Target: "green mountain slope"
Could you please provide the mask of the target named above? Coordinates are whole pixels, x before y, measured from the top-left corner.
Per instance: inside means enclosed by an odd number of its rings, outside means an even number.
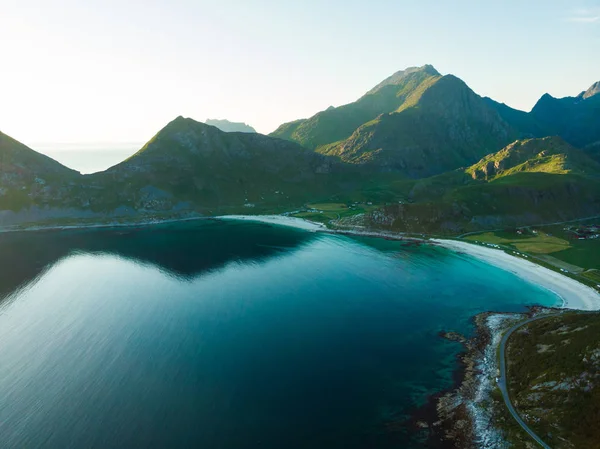
[[[422,90],[414,92],[405,105],[395,112],[382,115],[358,128],[349,139],[321,149],[322,153],[337,156],[349,163],[370,165],[379,169],[401,171],[415,177],[428,176],[471,164],[485,155],[497,150],[518,137],[518,133],[503,120],[495,109],[475,93],[461,80],[451,75],[447,75],[434,80]]]
[[[410,68],[396,73],[376,86],[355,102],[335,108],[329,108],[308,119],[303,119],[281,125],[271,136],[294,141],[308,148],[315,149],[347,138],[360,126],[385,113],[390,113],[399,109],[407,102],[413,101],[411,96],[425,88],[441,76],[430,64],[419,68]]]
[[[393,228],[399,230],[459,233],[477,230],[559,221],[600,214],[600,165],[585,154],[557,137],[516,141],[499,152],[489,155],[470,167],[415,181],[409,195],[410,203],[385,207],[384,213],[393,219]]]
[[[0,132],[0,210],[15,210],[34,203],[43,204],[56,203],[66,194],[67,187],[69,182],[80,177],[79,173],[64,166],[50,158],[33,150],[10,137]]]
[[[598,84],[576,97],[557,99],[545,95],[530,114],[476,95],[464,82],[452,75],[441,76],[431,65],[399,71],[379,84],[354,103],[320,113],[311,118],[282,125],[275,134],[285,139],[253,133],[224,132],[215,127],[180,117],[168,124],[134,156],[102,173],[83,176],[0,133],[0,225],[51,219],[108,218],[124,216],[178,216],[189,212],[210,215],[234,213],[287,212],[305,204],[331,201],[346,206],[363,202],[373,208],[387,204],[373,224],[392,223],[397,230],[457,232],[582,217],[600,213],[600,97]],[[546,138],[551,132],[561,136]]]
[[[499,152],[489,155],[465,171],[475,179],[482,179],[491,180],[521,172],[538,173],[594,175],[600,174],[600,164],[592,160],[581,151],[571,146],[558,137],[540,138],[514,142]]]
[[[105,172],[86,177],[87,182],[98,187],[103,192],[92,200],[94,207],[101,210],[110,210],[122,205],[140,211],[166,211],[179,208],[188,208],[210,214],[275,209],[284,204],[290,207],[301,205],[306,201],[340,188],[336,183],[338,174],[342,171],[341,163],[306,149],[295,143],[254,133],[225,133],[214,127],[179,116],[159,132],[137,153],[127,160]]]

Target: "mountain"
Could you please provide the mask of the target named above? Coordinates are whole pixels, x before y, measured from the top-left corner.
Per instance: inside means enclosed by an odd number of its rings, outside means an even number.
[[[282,204],[299,206],[309,199],[318,197],[329,190],[329,186],[341,164],[331,158],[312,152],[295,143],[254,133],[226,133],[214,127],[186,118],[178,117],[163,128],[138,152],[128,159],[104,172],[85,178],[103,192],[92,199],[92,207],[102,210],[112,210],[117,207],[125,207],[140,211],[165,211],[187,209],[213,214],[219,213],[274,209]]]
[[[425,177],[471,164],[490,152],[497,151],[510,142],[525,135],[504,120],[498,110],[487,101],[476,94],[460,79],[452,75],[441,76],[431,64],[397,72],[380,83],[355,102],[338,108],[330,108],[311,117],[282,125],[271,135],[293,141],[323,154],[337,157],[346,163],[364,166],[375,172],[398,172],[411,177]]]
[[[600,81],[594,83],[589,89],[581,94],[581,96],[585,99],[587,99],[599,94],[600,94]]]
[[[214,119],[207,119],[205,123],[210,126],[214,126],[225,132],[235,132],[256,133],[256,130],[252,127],[244,123],[238,122],[231,122],[225,119],[224,120]]]
[[[536,104],[530,113],[514,109],[488,98],[485,99],[511,127],[518,131],[521,137],[543,137],[553,135],[558,135],[571,144],[586,151],[591,156],[599,160],[597,148],[600,143],[600,94],[600,82],[597,82],[587,90],[575,97],[556,98],[548,94],[544,94]]]
[[[595,84],[587,92],[576,97],[555,98],[545,93],[531,111],[532,117],[540,124],[553,133],[559,135],[568,142],[578,147],[583,147],[600,141],[600,95],[594,93],[598,88]]]
[[[383,213],[388,216],[387,222],[393,222],[392,229],[417,232],[456,233],[565,220],[594,215],[600,213],[600,164],[591,159],[582,151],[572,146],[559,137],[540,138],[516,141],[498,152],[488,155],[472,166],[428,178],[415,181],[409,193],[407,203],[385,207]]]
[[[347,170],[343,164],[333,158],[316,153],[295,143],[254,133],[226,133],[215,127],[179,116],[163,128],[141,149],[127,160],[103,172],[86,175],[79,174],[3,135],[0,141],[0,161],[3,165],[0,180],[0,226],[30,221],[98,219],[107,220],[130,216],[180,216],[187,213],[213,215],[232,213],[278,212],[302,206],[307,201],[326,199],[334,194],[357,188],[360,176]]]
[[[331,107],[307,119],[303,119],[281,125],[271,136],[294,141],[310,149],[315,149],[350,137],[357,128],[385,113],[390,113],[397,110],[407,103],[411,103],[411,96],[417,94],[442,76],[432,66],[427,65],[419,68],[410,68],[396,73],[376,86],[355,102],[335,108]]]
[[[506,104],[497,102],[489,97],[485,97],[484,100],[490,106],[496,110],[502,119],[512,127],[519,132],[521,138],[545,137],[553,134],[552,128],[544,125],[537,120],[532,114],[512,108]]]
[[[481,179],[492,180],[518,173],[542,173],[563,174],[600,175],[600,164],[592,160],[583,152],[571,146],[559,137],[547,137],[547,138],[516,141],[497,153],[487,156],[464,171],[469,174],[475,179]]]
[[[255,133],[223,132],[217,127],[180,117],[169,123],[133,156],[104,172],[84,176],[0,133],[0,225],[59,220],[63,222],[110,221],[124,217],[179,217],[186,214],[277,213],[295,210],[309,203],[332,202],[339,206],[338,218],[359,214],[351,204],[367,204],[365,211],[384,205],[370,215],[372,226],[386,225],[398,230],[458,233],[465,231],[592,216],[600,213],[600,96],[596,85],[576,97],[557,99],[545,94],[529,114],[475,94],[463,81],[452,75],[441,76],[431,65],[396,72],[349,105],[329,108],[310,118],[284,124],[271,137]]]
[[[16,210],[36,202],[41,205],[53,204],[60,201],[66,192],[68,183],[80,176],[79,172],[70,169],[42,154],[36,152],[23,144],[0,132],[0,210]]]
[[[401,108],[391,113],[383,114],[371,121],[362,125],[347,139],[319,150],[324,154],[339,156],[344,162],[369,165],[383,171],[400,171],[412,177],[426,177],[473,163],[485,155],[497,150],[518,137],[518,133],[501,118],[497,111],[455,76],[448,75],[431,80],[423,89],[414,92]]]

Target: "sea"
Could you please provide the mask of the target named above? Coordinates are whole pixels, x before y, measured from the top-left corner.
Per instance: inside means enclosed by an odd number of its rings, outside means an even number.
[[[46,155],[68,167],[84,174],[89,174],[103,171],[125,160],[142,148],[143,144],[139,143],[41,143],[30,146],[35,150]]]
[[[452,386],[461,345],[439,337],[441,331],[456,331],[468,336],[475,332],[471,318],[481,311],[522,311],[528,306],[561,304],[555,294],[469,256],[431,245],[326,234],[261,223],[209,219],[142,227],[2,233],[0,241],[0,448],[112,448],[310,449],[428,448],[424,435],[409,425],[410,417],[433,395]]]

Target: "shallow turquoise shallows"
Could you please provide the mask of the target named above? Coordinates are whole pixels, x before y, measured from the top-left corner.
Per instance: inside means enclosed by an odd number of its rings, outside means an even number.
[[[0,416],[0,448],[73,448],[344,449],[421,447],[405,421],[432,394],[450,386],[460,347],[437,336],[442,329],[472,333],[471,317],[482,310],[519,311],[529,304],[555,305],[560,302],[555,295],[492,266],[440,248],[374,239],[354,239],[255,223],[202,221],[139,228],[0,234]]]

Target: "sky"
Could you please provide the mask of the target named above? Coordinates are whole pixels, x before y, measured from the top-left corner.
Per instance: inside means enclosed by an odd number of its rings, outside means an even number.
[[[180,115],[198,120],[221,118],[248,123],[264,134],[274,131],[281,123],[309,116],[332,105],[351,103],[394,71],[430,63],[443,74],[454,74],[465,81],[477,93],[528,111],[545,92],[558,97],[578,94],[600,79],[600,0],[456,0],[449,2],[438,0],[302,0],[0,0],[0,130],[29,145],[85,143],[90,146],[119,142],[145,142],[171,120]]]

